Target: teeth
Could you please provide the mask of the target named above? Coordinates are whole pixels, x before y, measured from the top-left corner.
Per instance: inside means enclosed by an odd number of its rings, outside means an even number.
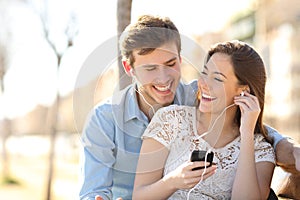
[[[213,99],[215,97],[208,96],[210,95],[202,94],[202,97],[205,98],[209,99]]]
[[[166,91],[170,88],[170,84],[166,86],[156,86],[154,87],[160,91]]]

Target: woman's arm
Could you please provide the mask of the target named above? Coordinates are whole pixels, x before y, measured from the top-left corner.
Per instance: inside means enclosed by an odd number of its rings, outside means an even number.
[[[275,167],[273,163],[264,161],[262,162],[255,163],[254,146],[254,140],[250,138],[247,142],[244,137],[244,139],[241,146],[237,170],[234,182],[232,193],[232,199],[267,199],[270,191],[270,186],[274,168]]]
[[[133,195],[133,199],[165,199],[177,190],[170,188],[167,182],[162,180],[164,165],[168,155],[168,149],[160,143],[153,139],[150,138],[143,140],[143,142],[140,153],[137,169],[134,186]]]
[[[181,165],[177,169],[163,177],[163,173],[164,167],[168,154],[168,149],[160,143],[152,138],[144,139],[143,142],[140,153],[135,180],[133,194],[133,199],[141,199],[145,200],[150,199],[155,199],[157,200],[162,199],[166,199],[179,189],[189,189],[194,187],[201,179],[201,175],[204,169],[192,171],[193,168],[197,167],[204,166],[204,162],[186,162]],[[203,180],[212,175],[216,169],[216,165],[211,167],[207,168],[206,172],[203,177]]]
[[[244,97],[235,97],[235,102],[241,110],[241,122],[240,127],[241,141],[240,154],[238,160],[238,164],[236,174],[234,181],[232,192],[232,199],[267,199],[268,195],[270,191],[270,185],[273,173],[274,168],[274,164],[270,162],[263,162],[255,163],[255,151],[254,130],[255,126],[260,110],[258,99],[254,96],[246,92]]]

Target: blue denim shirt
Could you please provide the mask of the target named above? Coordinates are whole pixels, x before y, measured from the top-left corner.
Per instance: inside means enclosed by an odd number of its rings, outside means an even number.
[[[82,179],[80,182],[80,199],[85,199],[94,200],[95,196],[99,195],[106,199],[115,199],[122,196],[123,200],[132,199],[132,193],[137,162],[142,142],[141,136],[144,132],[149,122],[145,114],[139,109],[133,84],[118,93],[108,100],[96,106],[90,114],[83,131],[82,138],[83,149],[84,155],[81,161],[81,167]],[[180,83],[176,91],[174,104],[183,105],[188,105],[192,106],[196,104],[197,81],[194,81],[187,85]]]

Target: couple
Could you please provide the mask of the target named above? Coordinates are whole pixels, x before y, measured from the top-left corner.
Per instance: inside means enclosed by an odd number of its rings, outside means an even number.
[[[272,138],[274,148],[287,139],[269,127],[265,127],[262,122],[264,102],[265,70],[261,59],[253,49],[246,44],[239,42],[233,42],[221,43],[210,50],[200,78],[187,85],[180,82],[181,44],[180,35],[176,27],[169,19],[144,15],[137,22],[128,26],[120,40],[124,68],[129,75],[133,77],[136,82],[108,100],[96,106],[86,123],[82,137],[84,154],[82,162],[82,180],[80,194],[80,199],[115,199],[119,197],[126,199],[143,199],[147,197],[151,199],[165,199],[173,195],[179,195],[185,199],[189,191],[198,198],[202,195],[209,198],[211,190],[213,195],[219,194],[226,198],[232,198],[245,199],[239,195],[257,195],[261,198],[267,198],[270,190],[270,184],[274,167],[274,151],[266,140]],[[195,167],[203,166],[204,162],[189,162],[190,152],[195,148],[210,150],[215,153],[213,166],[193,171]],[[295,147],[288,143],[275,151],[286,151],[287,146],[291,153],[286,155],[295,160],[293,153]],[[153,118],[154,113],[161,107],[166,107],[158,111]],[[133,187],[135,183],[134,197],[132,197]],[[145,139],[142,145],[141,136]]]

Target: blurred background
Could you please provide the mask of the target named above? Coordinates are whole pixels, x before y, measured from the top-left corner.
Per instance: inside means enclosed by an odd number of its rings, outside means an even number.
[[[203,53],[213,43],[226,40],[237,39],[250,43],[262,56],[267,67],[268,77],[265,116],[265,121],[276,129],[300,142],[300,4],[299,0],[212,0],[208,1],[196,0],[101,0],[0,0],[0,154],[0,199],[34,199],[69,200],[78,199],[78,182],[80,151],[80,134],[88,111],[97,103],[130,82],[120,67],[117,43],[117,36],[131,20],[135,21],[140,14],[155,14],[171,17],[181,33],[200,46],[202,52],[190,46],[183,46],[183,51],[189,53],[192,57],[184,59],[182,69],[184,81],[189,81],[198,77],[198,70],[203,62]],[[92,70],[83,75],[90,64],[97,68],[96,73]],[[274,188],[278,187],[279,179],[274,176]],[[191,65],[190,59],[194,59],[197,64]]]

